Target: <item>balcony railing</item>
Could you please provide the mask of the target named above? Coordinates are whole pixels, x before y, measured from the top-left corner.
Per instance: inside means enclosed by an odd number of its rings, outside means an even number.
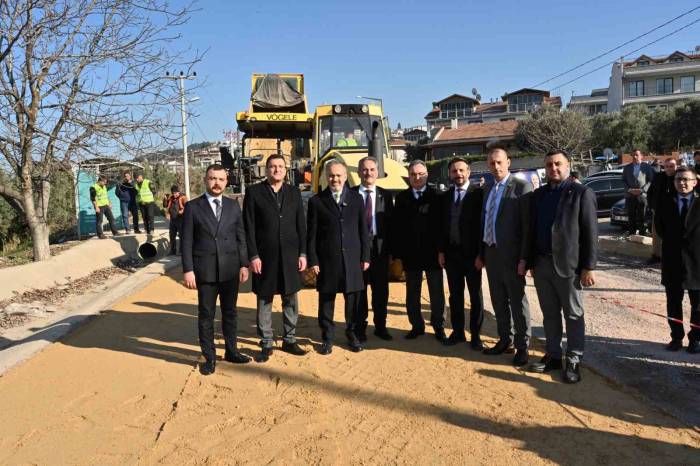
[[[625,97],[627,99],[641,98],[648,97],[684,97],[688,96],[692,94],[697,94],[699,91],[690,91],[668,92],[657,92],[655,88],[654,90],[646,91],[642,94],[633,95],[629,95],[626,90]]]
[[[519,112],[529,112],[534,110],[542,104],[540,103],[526,103],[522,104],[508,104],[508,112],[512,113]]]

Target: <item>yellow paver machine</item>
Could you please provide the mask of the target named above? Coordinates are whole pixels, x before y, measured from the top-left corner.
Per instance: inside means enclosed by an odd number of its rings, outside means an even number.
[[[272,153],[277,152],[289,157],[288,165],[293,167],[294,163],[307,173],[307,182],[315,193],[327,186],[323,169],[328,159],[342,159],[348,167],[348,184],[356,187],[360,182],[357,170],[358,160],[368,155],[376,157],[379,165],[379,186],[392,191],[398,191],[406,188],[407,170],[402,164],[390,158],[387,124],[380,105],[368,104],[335,104],[318,106],[314,114],[309,113],[304,87],[304,78],[302,74],[254,74],[252,78],[252,91],[248,110],[236,115],[239,130],[243,133],[241,156],[255,162],[258,177],[262,179],[266,158]]]

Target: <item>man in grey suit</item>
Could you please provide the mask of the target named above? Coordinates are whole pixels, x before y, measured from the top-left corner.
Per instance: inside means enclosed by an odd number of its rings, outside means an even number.
[[[531,371],[541,373],[562,368],[562,312],[565,321],[567,337],[565,383],[578,383],[581,379],[579,367],[583,353],[585,337],[584,311],[581,286],[587,287],[595,284],[594,271],[597,260],[597,208],[595,194],[590,188],[569,180],[570,162],[569,157],[564,151],[556,150],[545,155],[545,169],[548,183],[533,192],[530,203],[531,231],[527,265],[533,270],[535,286],[542,311],[546,343],[546,353],[540,361],[530,366]]]
[[[476,259],[475,266],[479,269],[486,265],[491,300],[496,317],[499,339],[495,347],[484,349],[484,354],[495,355],[513,352],[513,336],[517,351],[513,360],[514,366],[522,366],[528,363],[528,346],[530,335],[530,319],[528,302],[525,292],[525,282],[529,221],[529,214],[526,194],[533,191],[530,183],[512,176],[509,171],[511,161],[506,150],[501,147],[492,147],[489,151],[487,161],[494,180],[485,186],[482,221],[482,241],[479,255]]]
[[[628,229],[630,234],[635,234],[638,232],[642,235],[646,235],[646,228],[644,219],[647,206],[647,194],[654,176],[654,169],[648,164],[642,163],[643,155],[640,150],[636,149],[632,153],[633,159],[633,163],[626,165],[623,170],[622,178],[625,188],[625,203],[628,216]]]

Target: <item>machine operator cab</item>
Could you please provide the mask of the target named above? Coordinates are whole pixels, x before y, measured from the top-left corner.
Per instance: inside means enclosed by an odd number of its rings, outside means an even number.
[[[359,160],[368,155],[377,158],[379,175],[377,185],[396,192],[406,188],[406,169],[399,163],[389,158],[388,142],[381,107],[376,105],[354,104],[336,104],[317,106],[315,117],[316,119],[312,160],[314,160],[313,191],[318,192],[326,188],[327,184],[323,171],[325,164],[328,160],[335,158],[343,160],[348,167],[348,183],[351,187],[361,184],[357,169]]]

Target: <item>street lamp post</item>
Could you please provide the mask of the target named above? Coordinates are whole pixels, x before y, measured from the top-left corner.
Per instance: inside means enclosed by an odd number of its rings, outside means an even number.
[[[358,96],[355,97],[358,98],[376,101],[379,102],[380,106],[382,110],[382,115],[383,113],[383,100],[380,98],[370,97],[358,95]]]
[[[195,71],[190,75],[180,71],[179,76],[172,76],[166,71],[166,78],[171,79],[177,79],[179,86],[181,110],[181,124],[182,138],[184,162],[184,174],[185,194],[188,200],[190,198],[189,167],[188,158],[187,136],[186,113],[185,104],[186,106],[184,79],[195,79],[197,75]]]

